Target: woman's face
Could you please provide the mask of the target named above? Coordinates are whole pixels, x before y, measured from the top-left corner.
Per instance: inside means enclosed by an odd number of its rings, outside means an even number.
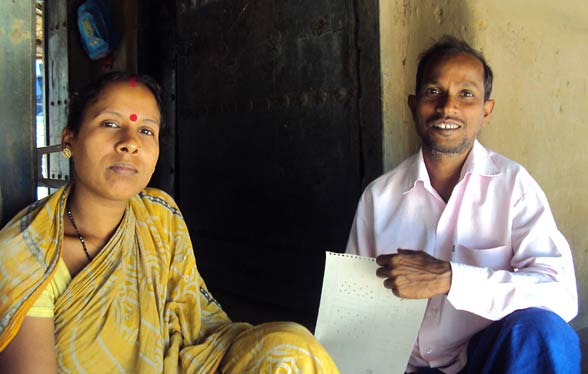
[[[154,171],[159,153],[160,112],[156,100],[150,90],[139,83],[115,82],[106,86],[99,95],[97,100],[86,107],[78,133],[74,134],[66,128],[63,133],[63,144],[70,145],[76,173],[76,192],[90,193],[97,197],[120,201],[129,199],[145,188]]]

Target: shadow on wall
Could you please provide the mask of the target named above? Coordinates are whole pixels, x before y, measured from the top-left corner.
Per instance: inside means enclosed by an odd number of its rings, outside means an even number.
[[[407,96],[415,92],[415,79],[419,54],[446,33],[465,39],[468,43],[473,41],[471,11],[466,2],[402,1],[404,2],[380,2],[381,60],[383,78],[382,91],[384,101],[382,118],[383,124],[384,170],[390,170],[406,158],[418,150],[420,143],[413,126],[413,120],[407,105]]]
[[[472,40],[475,35],[472,31],[473,29],[472,20],[470,16],[471,10],[466,2],[444,4],[436,2],[429,4],[426,2],[412,2],[414,15],[416,22],[411,22],[406,30],[409,41],[408,48],[417,54],[424,50],[443,35],[448,34],[464,39],[473,46],[476,47]],[[408,62],[414,64],[414,70],[411,79],[416,75],[416,65],[418,54],[416,59]]]

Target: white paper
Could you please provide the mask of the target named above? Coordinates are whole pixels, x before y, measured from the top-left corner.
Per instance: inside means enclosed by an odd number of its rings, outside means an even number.
[[[399,374],[404,373],[423,318],[427,300],[411,300],[399,298],[383,286],[383,279],[376,277],[377,266],[375,259],[355,255],[327,252],[324,279],[315,335],[329,353],[342,374]]]

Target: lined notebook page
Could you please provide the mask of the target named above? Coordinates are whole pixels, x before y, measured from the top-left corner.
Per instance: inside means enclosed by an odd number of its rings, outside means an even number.
[[[375,259],[356,255],[327,252],[324,279],[315,335],[332,357],[342,374],[400,374],[404,372],[424,314],[427,300],[409,300],[399,298],[383,286],[383,279],[376,277],[377,266]]]

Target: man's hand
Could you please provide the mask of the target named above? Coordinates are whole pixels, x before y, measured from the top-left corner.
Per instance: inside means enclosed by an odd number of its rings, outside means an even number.
[[[377,264],[381,266],[377,271],[377,276],[383,278],[387,278],[384,282],[385,287],[391,289],[396,296],[409,299],[417,299],[430,298],[439,294],[444,294],[448,293],[451,285],[451,267],[449,262],[440,260],[422,251],[418,251],[399,249],[397,254],[381,255],[376,258]]]

